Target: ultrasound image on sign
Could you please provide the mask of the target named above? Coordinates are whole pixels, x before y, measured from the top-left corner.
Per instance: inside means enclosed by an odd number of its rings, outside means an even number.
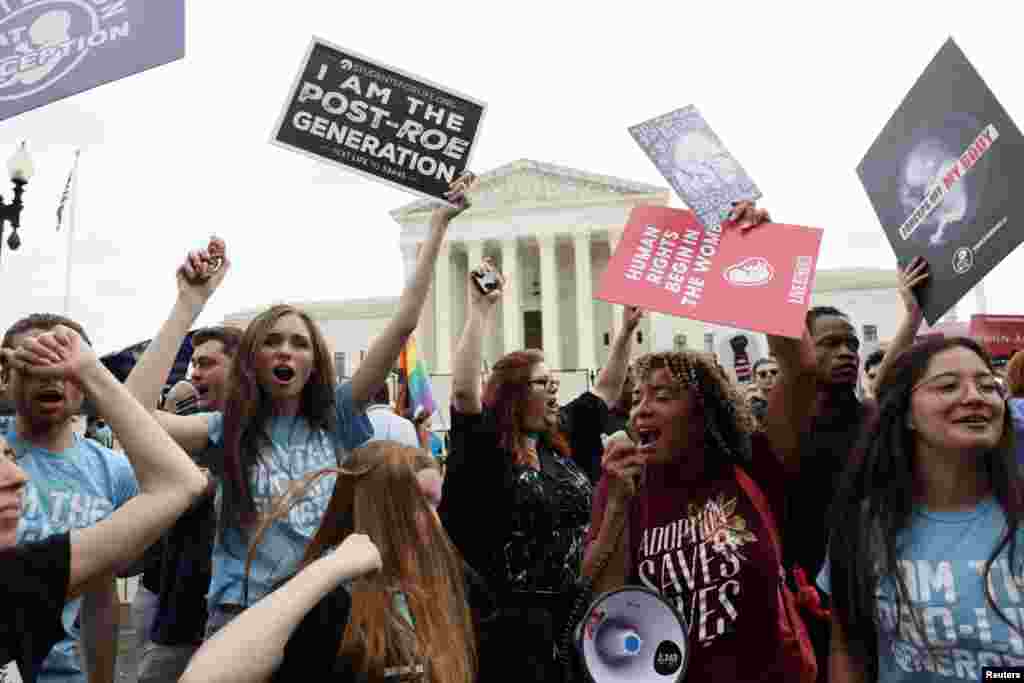
[[[1021,208],[1010,191],[1024,167],[1024,137],[954,41],[946,42],[902,102],[856,169],[899,262],[907,263],[917,255],[928,259],[932,276],[916,290],[927,321],[932,325],[1024,239],[1020,225]]]
[[[726,218],[734,203],[743,200],[755,200],[761,197],[759,189],[739,163],[727,150],[696,108],[691,105],[631,127],[629,132],[669,182],[678,195],[697,216],[706,228],[714,229]]]
[[[272,135],[270,142],[419,195],[442,200],[450,185],[467,168],[486,105],[470,97],[314,37]]]

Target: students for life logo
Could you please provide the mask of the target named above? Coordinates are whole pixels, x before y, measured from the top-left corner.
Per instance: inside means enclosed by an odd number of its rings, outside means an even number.
[[[130,36],[130,25],[125,17],[128,0],[0,0],[0,101],[19,100],[36,94],[50,87],[75,70],[93,52]]]
[[[960,247],[955,252],[953,258],[953,266],[954,270],[958,275],[967,273],[972,268],[974,261],[974,255],[972,249],[968,247]]]
[[[723,269],[723,276],[728,283],[735,286],[750,287],[765,285],[774,278],[774,269],[768,260],[763,257],[749,257],[739,262]]]

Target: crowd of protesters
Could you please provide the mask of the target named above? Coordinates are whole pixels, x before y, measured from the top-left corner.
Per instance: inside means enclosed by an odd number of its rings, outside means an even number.
[[[221,239],[189,253],[177,271],[177,296],[170,315],[122,385],[99,362],[82,327],[66,317],[37,313],[13,324],[2,339],[3,381],[17,414],[0,432],[0,681],[108,682],[114,679],[119,606],[114,578],[141,575],[131,612],[137,638],[129,665],[141,681],[416,680],[444,683],[508,680],[585,681],[569,632],[580,618],[580,598],[634,584],[662,595],[688,625],[688,681],[915,681],[979,677],[982,667],[1024,665],[1023,574],[1016,554],[1023,499],[1013,427],[1024,423],[1024,356],[1012,360],[1004,381],[983,349],[967,338],[915,341],[923,318],[914,293],[928,278],[927,262],[918,258],[899,273],[905,317],[886,350],[861,362],[859,340],[847,315],[832,307],[811,308],[802,339],[768,337],[771,354],[753,364],[753,382],[743,387],[710,354],[679,350],[632,357],[632,339],[644,312],[626,306],[607,359],[590,390],[560,406],[557,380],[539,350],[523,349],[500,358],[481,382],[482,347],[507,284],[489,260],[475,266],[498,284],[484,293],[467,277],[468,317],[453,357],[450,452],[442,473],[422,414],[411,421],[393,411],[385,380],[420,317],[449,223],[468,206],[469,175],[453,184],[449,204],[434,210],[426,240],[394,316],[350,381],[338,382],[318,323],[298,307],[274,305],[241,330],[217,326],[194,333],[191,377],[165,392],[163,386],[187,333],[233,267]],[[755,227],[767,220],[766,212],[744,202],[736,206],[726,227]],[[97,408],[84,437],[72,425],[86,398]]]

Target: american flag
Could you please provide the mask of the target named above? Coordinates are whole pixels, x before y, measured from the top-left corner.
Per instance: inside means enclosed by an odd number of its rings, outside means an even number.
[[[80,150],[75,152],[75,159],[74,164],[68,176],[57,210],[57,231],[59,231],[63,223],[63,215],[65,207],[71,196],[72,186],[76,176],[77,169]]]

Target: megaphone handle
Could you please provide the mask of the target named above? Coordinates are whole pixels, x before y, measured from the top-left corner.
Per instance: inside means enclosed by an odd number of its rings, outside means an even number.
[[[581,574],[576,583],[578,592],[565,624],[562,635],[560,650],[558,654],[567,680],[572,680],[572,671],[570,655],[573,649],[573,637],[577,625],[585,619],[587,609],[593,599],[594,587],[594,580],[602,574],[615,553],[628,520],[630,507],[627,507],[626,514],[621,517],[622,522],[615,531],[612,542],[596,560],[591,576]]]

